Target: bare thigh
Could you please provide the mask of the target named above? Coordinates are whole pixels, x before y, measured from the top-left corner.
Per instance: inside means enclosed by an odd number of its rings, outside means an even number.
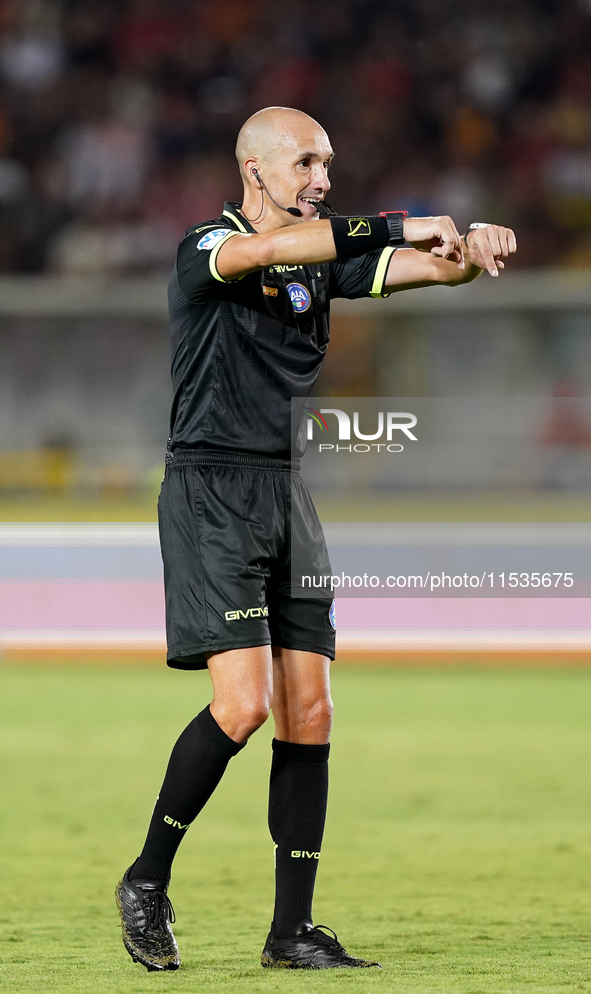
[[[273,665],[270,645],[251,648],[229,650],[209,656],[208,667],[213,686],[214,696],[210,709],[213,716],[225,733],[237,742],[243,742],[266,721],[271,703],[273,686]]]
[[[332,720],[332,706],[329,674],[330,660],[326,657],[316,653],[287,649],[273,646],[273,690],[271,706],[275,723],[275,737],[283,741],[304,744],[323,744],[329,742]]]

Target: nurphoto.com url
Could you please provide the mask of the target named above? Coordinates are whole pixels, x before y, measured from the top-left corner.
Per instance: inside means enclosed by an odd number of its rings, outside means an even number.
[[[338,575],[301,575],[301,585],[303,589],[328,589],[332,590],[358,588],[417,589],[431,591],[443,589],[506,589],[569,588],[574,585],[574,576],[572,572],[485,572],[480,575],[435,573],[429,572],[424,575],[418,574],[381,577],[365,573],[360,575],[350,575],[342,573]]]

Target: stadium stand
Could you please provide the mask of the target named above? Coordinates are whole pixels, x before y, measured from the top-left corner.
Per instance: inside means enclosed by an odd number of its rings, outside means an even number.
[[[220,201],[239,192],[232,150],[237,129],[248,114],[266,104],[295,105],[317,117],[328,130],[337,153],[334,169],[335,204],[342,212],[405,207],[416,213],[450,213],[462,226],[476,217],[492,217],[520,231],[519,266],[587,266],[591,260],[591,145],[588,107],[591,94],[591,2],[582,0],[449,0],[444,5],[434,0],[325,0],[323,4],[277,0],[127,0],[0,0],[0,269],[6,272],[133,273],[168,267],[179,236],[190,221],[217,215]]]

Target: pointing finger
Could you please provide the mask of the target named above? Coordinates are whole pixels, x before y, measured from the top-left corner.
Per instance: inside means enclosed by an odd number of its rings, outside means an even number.
[[[445,257],[449,257],[452,251],[457,250],[462,251],[462,245],[461,238],[454,223],[451,218],[447,217],[439,218],[440,226],[438,234],[442,241],[443,253]]]
[[[449,258],[456,250],[463,258],[461,239],[454,226],[450,225],[447,229],[442,232],[443,250],[444,257]]]
[[[498,276],[498,270],[496,260],[490,244],[488,238],[483,244],[479,246],[481,257],[485,267],[491,276],[495,277]]]

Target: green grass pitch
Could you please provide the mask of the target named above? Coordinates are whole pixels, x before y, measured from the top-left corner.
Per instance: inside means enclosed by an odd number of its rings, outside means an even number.
[[[1,918],[0,989],[10,992],[112,992],[118,994],[153,992],[281,992],[307,994],[325,992],[418,994],[591,991],[591,670],[406,670],[334,668],[336,713],[328,822],[318,881],[315,920],[332,926],[351,953],[380,958],[383,971],[325,973],[264,971],[257,965],[272,906],[272,848],[265,823],[271,725],[262,729],[231,765],[227,777],[181,847],[171,887],[183,966],[176,974],[149,974],[131,961],[122,946],[112,893],[117,878],[138,852],[172,742],[183,726],[208,702],[208,676],[151,668],[3,667],[0,671],[0,750],[2,758]]]

